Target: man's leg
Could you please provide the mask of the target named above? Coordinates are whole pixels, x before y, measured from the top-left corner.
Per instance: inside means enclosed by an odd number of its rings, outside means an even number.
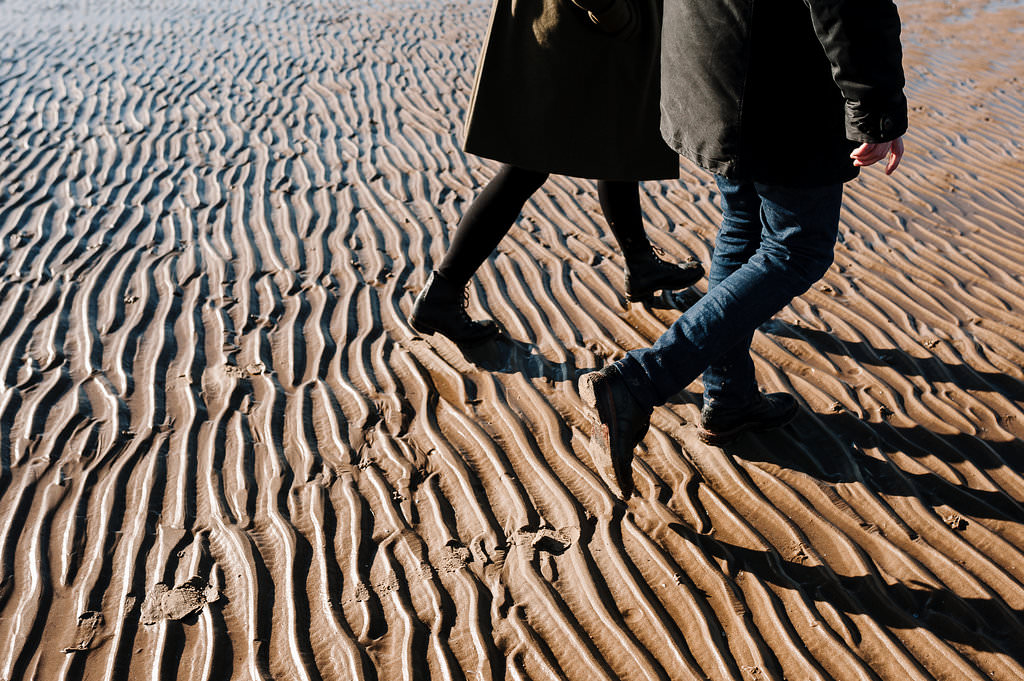
[[[664,403],[740,342],[748,344],[754,330],[821,277],[832,263],[842,194],[842,184],[808,188],[789,188],[755,183],[753,187],[761,201],[762,229],[760,243],[750,259],[730,274],[680,317],[673,324],[652,347],[633,351],[617,364],[633,395],[641,403],[652,407]]]
[[[653,347],[629,352],[625,358],[598,371],[588,373],[580,378],[580,395],[590,409],[594,420],[590,452],[602,476],[627,497],[632,489],[631,461],[633,450],[645,434],[653,407],[665,402],[739,342],[748,347],[752,331],[823,275],[832,262],[843,185],[801,189],[791,189],[756,184],[730,188],[730,194],[745,198],[746,205],[752,205],[751,190],[761,199],[761,239],[753,255],[714,286],[700,301],[678,318]],[[736,256],[737,262],[746,251],[746,246],[718,253],[720,261]]]
[[[767,319],[818,280],[832,262],[843,195],[843,184],[814,187],[782,187],[755,183],[741,190],[749,202],[751,186],[761,201],[761,240],[753,256],[731,272],[686,312],[650,347],[633,351],[606,368],[583,376],[580,380],[581,394],[595,421],[591,437],[591,454],[601,474],[628,496],[633,485],[630,464],[634,449],[646,431],[652,409],[665,402],[738,343],[749,348],[751,335]],[[726,249],[719,256],[720,260],[745,249]]]
[[[715,288],[752,258],[760,245],[763,227],[761,199],[752,183],[735,182],[716,176],[721,196],[723,219],[716,238],[709,276],[709,290]],[[758,393],[753,364],[749,351],[752,333],[740,339],[703,372],[704,404],[712,402],[722,405],[735,406],[753,401]]]

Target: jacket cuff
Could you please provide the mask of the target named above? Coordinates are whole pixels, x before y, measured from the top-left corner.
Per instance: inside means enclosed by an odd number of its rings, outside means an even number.
[[[908,125],[907,101],[902,92],[896,99],[882,106],[867,107],[863,102],[847,100],[846,105],[846,135],[849,140],[864,143],[880,143],[893,140],[901,136],[906,132]]]

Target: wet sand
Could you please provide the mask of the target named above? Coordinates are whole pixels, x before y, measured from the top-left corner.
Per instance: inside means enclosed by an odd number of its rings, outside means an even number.
[[[623,507],[602,483],[586,453],[587,424],[575,377],[654,340],[696,295],[665,296],[649,308],[624,301],[622,260],[602,220],[592,182],[551,178],[470,287],[470,313],[499,320],[507,339],[466,356],[444,339],[418,337],[404,320],[459,216],[496,166],[459,152],[459,137],[489,2],[37,2],[6,0],[0,12],[0,679],[758,680],[1024,679],[1024,143],[1024,10],[1019,2],[902,1],[912,128],[905,164],[891,182],[875,168],[849,187],[835,264],[824,279],[760,330],[753,345],[761,382],[800,397],[802,409],[793,426],[718,450],[696,440],[700,382],[657,411],[634,468],[639,494]],[[720,209],[710,178],[684,163],[680,182],[647,183],[643,206],[654,242],[671,258],[708,260]]]

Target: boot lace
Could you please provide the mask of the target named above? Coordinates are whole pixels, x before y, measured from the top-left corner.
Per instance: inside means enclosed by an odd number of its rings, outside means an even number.
[[[458,308],[458,312],[457,314],[460,321],[465,325],[472,326],[476,324],[469,315],[467,311],[467,307],[469,302],[469,293],[468,286],[463,288],[461,296],[461,302]]]

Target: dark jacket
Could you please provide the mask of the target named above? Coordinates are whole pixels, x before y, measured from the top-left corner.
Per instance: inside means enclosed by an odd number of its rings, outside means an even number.
[[[679,156],[664,143],[659,130],[659,47],[661,0],[500,0],[496,0],[482,51],[466,123],[464,148],[467,152],[537,171],[608,180],[639,180],[678,178]],[[605,16],[609,5],[633,15],[627,27],[612,35],[592,19],[587,10],[596,10],[595,17]]]
[[[848,155],[861,142],[887,142],[905,133],[907,122],[899,17],[892,0],[666,0],[662,38],[662,132],[669,145],[707,170],[734,179],[750,179],[773,184],[808,185],[847,181],[858,174]]]

